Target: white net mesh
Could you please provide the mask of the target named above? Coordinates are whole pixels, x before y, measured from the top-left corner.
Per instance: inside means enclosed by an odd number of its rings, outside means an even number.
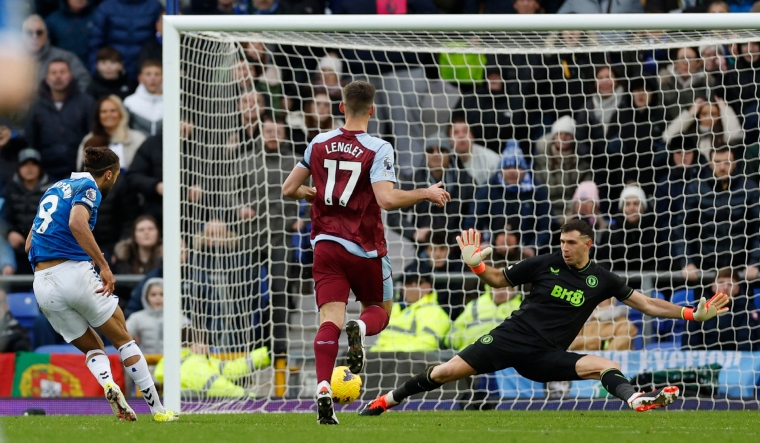
[[[312,343],[318,324],[310,270],[308,205],[282,198],[281,185],[314,135],[343,125],[338,106],[342,84],[363,79],[377,86],[376,111],[368,132],[393,142],[401,187],[408,190],[442,180],[454,199],[444,210],[426,204],[385,214],[387,239],[395,277],[414,272],[430,275],[444,319],[410,333],[408,342],[434,342],[412,346],[381,337],[367,339],[371,350],[364,375],[363,400],[371,399],[434,363],[446,360],[515,310],[527,289],[491,291],[463,268],[453,236],[462,228],[477,227],[495,248],[493,265],[502,267],[532,255],[557,251],[559,226],[569,218],[582,217],[596,227],[595,258],[647,295],[687,305],[716,291],[732,291],[731,312],[713,323],[652,320],[619,304],[599,307],[570,349],[598,353],[621,363],[624,373],[645,389],[682,376],[687,400],[681,407],[757,404],[755,383],[760,373],[760,331],[754,281],[760,260],[758,118],[760,64],[760,30],[735,31],[537,32],[389,32],[321,33],[313,32],[187,33],[182,36],[181,63],[181,83],[182,153],[182,236],[189,250],[182,268],[182,310],[189,321],[184,346],[193,350],[182,363],[183,409],[206,412],[221,410],[305,410],[313,406],[315,381]],[[563,399],[568,408],[621,407],[623,402],[608,396],[598,381],[542,384],[531,382],[509,369],[492,376],[464,380],[405,404],[405,408],[454,408],[463,406],[544,407],[546,399]],[[358,317],[359,304],[350,302],[347,318]],[[681,278],[684,269],[698,269],[691,281]],[[712,150],[730,145],[732,151]]]

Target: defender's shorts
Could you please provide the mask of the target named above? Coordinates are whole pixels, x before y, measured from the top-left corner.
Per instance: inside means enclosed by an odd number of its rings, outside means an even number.
[[[318,308],[329,302],[340,302],[347,303],[350,289],[354,293],[357,301],[364,302],[380,302],[392,300],[393,294],[393,286],[390,260],[388,256],[380,258],[366,258],[357,256],[348,252],[343,246],[336,242],[327,240],[323,240],[316,243],[314,253],[314,260],[312,272],[315,283],[316,299]]]
[[[521,327],[507,320],[497,327],[460,352],[459,356],[480,374],[493,372],[512,367],[522,376],[537,382],[581,380],[575,369],[576,362],[585,355],[559,349],[543,339],[535,336]]]
[[[41,271],[35,272],[34,277],[33,289],[41,312],[47,317],[53,327],[68,343],[82,336],[86,331],[89,325],[96,327],[103,325],[113,314],[118,306],[118,297],[113,294],[107,297],[94,292],[102,286],[102,281],[90,262],[70,260]]]

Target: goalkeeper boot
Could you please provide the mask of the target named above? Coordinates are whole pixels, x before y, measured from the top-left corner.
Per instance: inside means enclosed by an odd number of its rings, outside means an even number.
[[[674,386],[668,386],[646,393],[640,393],[629,402],[629,406],[638,412],[642,412],[657,408],[663,407],[672,404],[677,398],[680,391],[678,387]]]
[[[361,330],[359,323],[355,320],[351,320],[346,323],[346,332],[349,346],[347,356],[347,361],[349,369],[353,374],[359,374],[362,370],[366,361],[364,346],[364,335]]]
[[[318,424],[336,425],[339,424],[338,420],[335,414],[332,397],[332,394],[327,387],[322,387],[319,391],[317,395]]]
[[[136,421],[137,419],[136,414],[126,401],[124,396],[119,387],[114,382],[107,382],[104,388],[106,398],[109,402],[113,412],[120,420],[127,421]]]
[[[387,400],[385,395],[381,395],[373,401],[369,403],[360,411],[359,415],[364,416],[375,416],[380,415],[388,410],[391,406],[388,405]]]
[[[163,413],[159,412],[155,413],[152,419],[157,422],[168,422],[177,421],[179,418],[179,414],[169,410],[165,410]]]

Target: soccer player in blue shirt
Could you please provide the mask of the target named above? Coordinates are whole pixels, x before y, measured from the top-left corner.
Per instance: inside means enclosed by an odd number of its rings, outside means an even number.
[[[109,361],[105,353],[103,342],[93,328],[97,328],[117,347],[127,374],[139,387],[155,421],[164,422],[178,420],[179,414],[164,409],[160,400],[143,354],[127,330],[123,313],[118,304],[118,298],[113,294],[115,279],[91,232],[95,225],[99,205],[114,185],[120,173],[119,157],[109,148],[90,147],[85,150],[84,173],[72,173],[71,178],[59,181],[48,189],[39,203],[37,215],[26,241],[26,250],[35,273],[33,288],[41,311],[48,319],[55,330],[68,342],[73,344],[85,354],[87,367],[102,386],[113,411],[120,420],[136,421],[136,415],[113,379]],[[100,269],[99,276],[93,265]]]

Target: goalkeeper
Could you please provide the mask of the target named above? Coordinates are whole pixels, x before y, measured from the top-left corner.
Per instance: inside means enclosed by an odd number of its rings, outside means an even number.
[[[491,248],[479,250],[480,234],[472,229],[457,237],[464,260],[483,282],[495,288],[532,283],[532,291],[522,302],[521,307],[502,323],[446,363],[428,368],[388,394],[379,397],[364,407],[359,415],[379,415],[411,395],[435,389],[446,383],[477,374],[489,373],[512,367],[524,377],[539,382],[598,379],[608,392],[624,401],[633,409],[640,412],[671,404],[680,395],[677,387],[669,386],[647,393],[637,392],[622,373],[617,363],[599,356],[574,353],[566,351],[597,305],[613,296],[623,303],[648,315],[656,317],[704,321],[728,311],[729,296],[719,292],[708,301],[702,298],[696,308],[682,307],[663,300],[650,298],[630,288],[616,275],[593,263],[589,258],[594,236],[592,228],[583,220],[571,220],[562,226],[560,239],[561,251],[529,258],[501,271],[482,262],[491,252]]]

